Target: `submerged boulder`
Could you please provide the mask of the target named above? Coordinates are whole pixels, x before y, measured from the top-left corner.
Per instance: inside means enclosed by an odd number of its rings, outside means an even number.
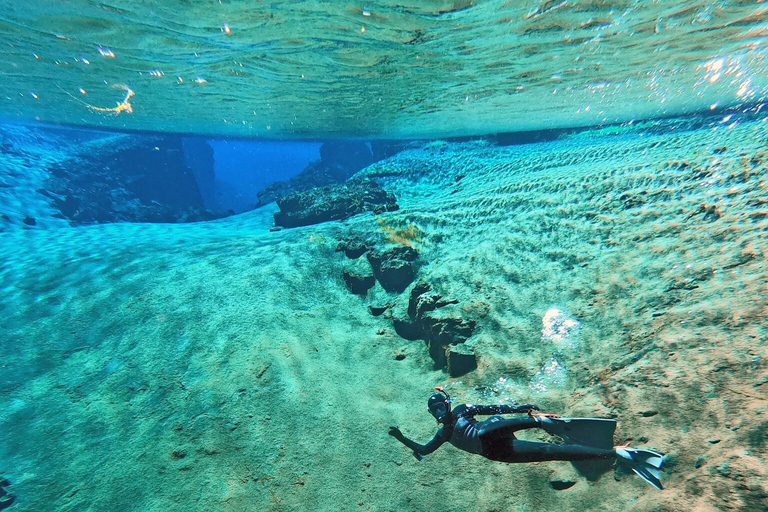
[[[319,149],[320,159],[309,164],[301,173],[286,181],[273,182],[258,192],[259,206],[284,198],[295,193],[329,185],[342,183],[356,173],[374,162],[374,158],[371,150],[366,143],[358,141],[331,141],[323,144]]]
[[[472,335],[476,325],[475,321],[467,318],[455,299],[446,299],[434,292],[426,282],[420,281],[412,288],[406,315],[393,318],[395,331],[402,337],[410,340],[423,339],[428,347],[429,353],[437,368],[446,368],[452,376],[460,376],[477,368],[476,358],[470,347],[462,346]]]
[[[368,251],[367,258],[370,263],[376,278],[386,291],[397,293],[404,291],[413,281],[415,277],[415,271],[413,267],[413,263],[419,254],[412,247],[402,246],[397,247],[384,250]]]
[[[366,211],[380,212],[385,211],[394,211],[399,208],[393,195],[385,191],[375,182],[369,179],[354,179],[340,185],[336,184],[312,189],[307,191],[293,193],[282,199],[276,200],[280,211],[274,214],[275,224],[285,227],[294,227],[310,225],[335,220],[342,220]]]
[[[462,311],[456,305],[437,309],[426,314],[421,318],[421,322],[429,349],[430,355],[438,367],[443,367],[447,365],[446,352],[452,345],[462,344],[470,338],[474,330],[475,322],[462,317]]]
[[[206,210],[198,177],[186,162],[181,137],[171,136],[113,135],[94,139],[75,145],[68,157],[50,166],[50,176],[40,194],[50,199],[53,206],[74,225],[116,222],[152,222],[161,223],[194,222],[225,217],[235,212],[214,212]],[[204,186],[209,187],[210,177],[199,174]]]
[[[366,242],[358,238],[348,238],[350,239],[343,240],[339,242],[336,248],[336,252],[344,252],[347,258],[356,259],[363,255],[368,249]]]
[[[474,353],[465,346],[461,345],[447,347],[445,351],[446,355],[446,368],[449,374],[453,377],[459,377],[477,369],[477,361]]]
[[[364,260],[356,260],[345,266],[342,272],[342,277],[348,290],[354,294],[359,295],[365,295],[369,289],[375,285],[375,280],[371,267],[366,264]]]

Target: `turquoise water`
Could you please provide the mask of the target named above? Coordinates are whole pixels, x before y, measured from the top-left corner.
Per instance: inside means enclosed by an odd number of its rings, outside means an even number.
[[[768,247],[768,128],[764,114],[764,8],[759,3],[517,2],[187,2],[22,4],[4,2],[0,15],[4,92],[0,96],[0,496],[0,511],[492,510],[766,510]],[[612,456],[600,467],[562,461],[508,464],[445,445],[420,460],[389,434],[391,426],[422,445],[439,431],[425,404],[437,386],[449,393],[454,405],[535,405],[548,414],[618,420],[612,443],[665,453],[660,492]],[[517,433],[520,440],[567,444],[568,437],[537,428]]]

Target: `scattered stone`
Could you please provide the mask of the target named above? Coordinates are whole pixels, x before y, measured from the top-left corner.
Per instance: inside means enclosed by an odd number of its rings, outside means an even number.
[[[711,221],[717,220],[722,217],[722,212],[721,208],[717,205],[711,205],[706,207],[704,211],[704,220]]]
[[[465,347],[459,346],[450,346],[445,350],[446,356],[446,368],[449,374],[453,377],[458,377],[466,374],[476,369],[477,367],[477,363],[475,355]]]
[[[4,478],[0,477],[0,510],[3,510],[13,505],[16,499],[14,495],[11,494],[4,488],[11,485],[10,481]]]
[[[386,192],[374,181],[365,178],[349,180],[343,185],[337,184],[316,188],[306,191],[294,193],[276,201],[281,211],[274,214],[275,224],[285,227],[296,227],[316,224],[329,221],[345,219],[366,211],[372,211],[376,205],[382,205],[390,209],[396,209],[396,198],[391,194]]]
[[[395,355],[395,360],[400,361],[405,359],[406,357],[406,355],[401,353],[399,353]]]
[[[477,368],[476,357],[469,347],[456,348],[471,337],[475,327],[475,321],[464,318],[465,313],[458,305],[458,300],[449,300],[432,291],[431,287],[422,280],[413,287],[410,294],[406,317],[393,317],[394,328],[397,334],[406,339],[413,340],[421,339],[426,341],[430,355],[438,368],[446,368],[452,376],[462,375]]]
[[[658,410],[646,410],[648,411],[643,411],[638,414],[643,417],[650,417],[654,416],[658,414]]]
[[[706,464],[708,456],[699,456],[695,464],[695,468],[697,469],[702,467]]]
[[[551,480],[550,484],[552,488],[559,491],[568,489],[572,487],[576,484],[576,481],[569,481],[555,480]]]
[[[405,246],[397,246],[397,247],[385,250],[368,251],[367,258],[370,263],[376,278],[385,290],[389,292],[399,293],[403,291],[412,283],[415,276],[415,272],[412,263],[418,256],[416,250],[411,247]]]
[[[337,252],[343,251],[348,259],[356,259],[362,256],[368,249],[368,248],[365,242],[357,238],[353,238],[340,241],[336,248]]]
[[[272,227],[271,227],[269,231],[272,232],[278,232],[282,230],[282,227],[276,226]]]
[[[713,439],[711,439],[707,441],[711,444],[717,444],[721,442],[721,439],[717,438]]]
[[[412,341],[423,339],[425,335],[420,323],[406,319],[395,318],[393,321],[393,325],[396,333],[403,338]]]
[[[34,217],[26,216],[23,220],[24,225],[33,226],[37,225],[36,219]]]
[[[375,285],[375,279],[369,266],[362,264],[353,264],[342,270],[342,277],[348,290],[354,294],[359,295],[366,295],[367,291]]]
[[[727,477],[731,476],[732,472],[732,470],[727,462],[725,462],[716,468],[716,472],[722,476],[727,478]]]
[[[371,312],[372,316],[377,317],[382,315],[388,309],[389,309],[390,305],[386,305],[382,307],[369,306],[369,311]]]

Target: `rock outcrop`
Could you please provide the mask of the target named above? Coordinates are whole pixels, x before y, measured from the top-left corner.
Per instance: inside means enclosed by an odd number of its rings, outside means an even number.
[[[368,249],[367,243],[363,240],[358,238],[351,238],[346,240],[342,240],[336,247],[336,252],[344,252],[347,258],[356,259],[362,256]]]
[[[74,225],[82,224],[116,222],[154,222],[159,223],[192,222],[225,217],[233,212],[207,212],[194,172],[186,165],[181,137],[118,135],[86,142],[76,149],[71,157],[57,163],[50,168],[51,177],[40,192],[50,198],[54,207]]]
[[[364,142],[350,141],[335,141],[324,143],[320,148],[320,159],[311,163],[300,173],[289,180],[272,183],[258,193],[259,202],[257,206],[262,206],[271,202],[285,198],[295,193],[329,185],[342,183],[359,171],[374,162],[373,154],[369,148]]]
[[[384,190],[373,180],[363,178],[350,180],[343,184],[337,184],[316,188],[302,192],[296,192],[277,201],[280,211],[274,215],[276,225],[287,227],[295,227],[316,224],[328,221],[342,220],[366,211],[377,213],[399,209],[394,196]]]
[[[426,342],[431,357],[438,368],[446,368],[451,376],[459,376],[467,373],[477,367],[475,355],[468,347],[458,347],[472,336],[476,321],[466,318],[464,312],[458,305],[458,301],[446,299],[434,292],[427,283],[421,281],[412,287],[406,317],[393,318],[395,331],[404,338],[412,340],[421,339]]]
[[[344,265],[346,266],[342,271],[342,277],[348,290],[352,293],[358,295],[365,295],[369,289],[375,285],[375,278],[369,265],[366,264],[364,260],[356,259]]]
[[[367,258],[370,263],[376,278],[385,290],[389,292],[399,293],[403,291],[413,282],[415,275],[415,271],[413,267],[413,263],[418,256],[416,250],[411,247],[405,246],[397,246],[397,247],[384,250],[372,250],[367,253]]]

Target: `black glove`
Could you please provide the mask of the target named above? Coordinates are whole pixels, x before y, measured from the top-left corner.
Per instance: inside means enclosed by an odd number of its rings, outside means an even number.
[[[404,436],[398,427],[394,426],[390,426],[388,434],[391,436],[395,437],[396,439],[400,440],[405,437]]]

